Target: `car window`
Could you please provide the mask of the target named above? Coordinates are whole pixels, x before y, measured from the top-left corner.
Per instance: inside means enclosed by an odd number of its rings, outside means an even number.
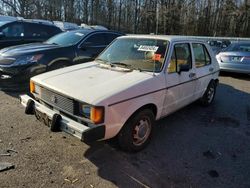
[[[105,46],[106,44],[104,34],[100,33],[95,33],[97,34],[94,34],[87,38],[85,42],[84,41],[83,46],[85,45],[92,46]]]
[[[211,64],[211,59],[207,51],[205,46],[203,44],[195,43],[196,44],[192,44],[195,60],[195,65],[197,68],[205,66]]]
[[[24,28],[23,24],[19,23],[12,23],[14,24],[10,24],[5,27],[4,27],[2,31],[6,37],[23,37],[24,35]]]
[[[111,43],[114,39],[120,36],[120,35],[112,33],[104,33],[103,36],[104,34],[105,41],[105,45],[107,45]]]
[[[26,23],[25,26],[25,36],[30,37],[38,37],[45,38],[49,36],[49,31],[46,26],[42,25],[43,24],[38,24]]]
[[[167,72],[170,73],[178,72],[178,69],[179,65],[183,64],[184,65],[189,65],[190,69],[192,68],[191,54],[189,44],[185,44],[187,43],[183,44],[175,44],[173,50],[171,57],[170,63],[169,63],[168,67]]]
[[[97,57],[97,60],[101,62],[101,63],[114,64],[118,66],[126,67],[132,69],[137,69],[142,71],[155,72],[160,72],[164,64],[165,57],[169,42],[165,40],[156,39],[152,38],[129,38],[123,37],[125,38],[119,38],[116,40]]]

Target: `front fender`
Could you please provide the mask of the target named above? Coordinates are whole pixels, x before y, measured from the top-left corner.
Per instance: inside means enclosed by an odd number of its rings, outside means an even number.
[[[106,128],[105,139],[111,138],[117,135],[128,119],[139,109],[146,105],[151,104],[155,105],[157,109],[156,119],[159,119],[163,108],[163,104],[164,100],[165,92],[164,90],[143,96],[136,97],[132,99],[128,99],[127,101],[123,101],[119,103],[112,105],[107,106],[107,109],[105,115],[105,122]]]

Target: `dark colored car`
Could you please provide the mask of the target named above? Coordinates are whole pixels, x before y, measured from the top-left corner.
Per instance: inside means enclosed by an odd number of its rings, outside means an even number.
[[[35,42],[42,42],[63,31],[58,27],[52,24],[48,24],[40,22],[30,21],[21,20],[17,20],[15,21],[0,21],[0,49],[10,46],[18,45],[23,44]]]
[[[80,29],[80,30],[69,31],[57,35],[51,38],[43,43],[38,43],[28,44],[16,46],[11,47],[0,50],[0,89],[5,90],[20,90],[20,88],[27,87],[29,82],[29,80],[32,76],[49,71],[68,66],[93,60],[99,53],[117,37],[118,37],[124,34],[118,32],[112,31],[108,31]]]

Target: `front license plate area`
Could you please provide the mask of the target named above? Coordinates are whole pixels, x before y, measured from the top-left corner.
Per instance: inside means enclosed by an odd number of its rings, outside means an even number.
[[[35,115],[37,119],[38,120],[44,123],[46,126],[51,127],[51,123],[52,121],[46,114],[41,112],[36,109],[35,110]]]

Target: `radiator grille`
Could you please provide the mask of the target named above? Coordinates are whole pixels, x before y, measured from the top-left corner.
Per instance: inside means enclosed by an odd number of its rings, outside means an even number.
[[[71,114],[74,114],[74,100],[64,96],[56,93],[45,88],[41,88],[41,99],[45,102],[53,106],[54,107],[58,108],[67,112]]]

